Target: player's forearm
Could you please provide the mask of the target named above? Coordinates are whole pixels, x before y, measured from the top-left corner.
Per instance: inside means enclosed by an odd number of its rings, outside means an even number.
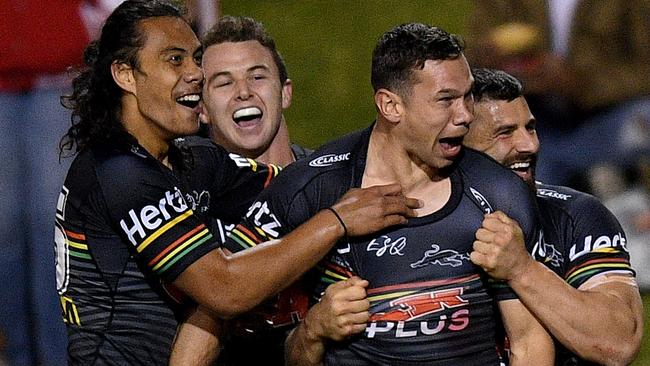
[[[642,333],[642,322],[639,295],[632,286],[624,284],[614,284],[617,294],[607,291],[603,291],[605,287],[595,290],[584,291],[573,288],[562,279],[539,262],[534,262],[520,276],[508,282],[526,307],[530,310],[557,340],[570,350],[585,359],[607,365],[629,364],[637,354]]]
[[[322,365],[322,361],[325,351],[325,347],[324,340],[320,337],[311,329],[309,329],[311,309],[305,320],[291,332],[286,341],[285,346],[285,365],[290,366],[318,366]]]
[[[326,211],[322,211],[281,239],[270,241],[226,257],[219,249],[209,253],[189,267],[176,279],[175,284],[199,303],[221,318],[229,318],[240,314],[251,309],[269,296],[278,292],[297,280],[302,274],[315,265],[344,234],[343,228],[334,215]]]
[[[228,257],[228,272],[239,282],[249,284],[251,286],[234,286],[234,295],[238,301],[250,307],[256,305],[260,300],[278,292],[297,280],[304,273],[317,264],[320,260],[344,234],[343,228],[335,217],[327,211],[321,211],[312,218],[282,238],[236,253]]]
[[[203,309],[199,307],[195,311],[189,318],[179,325],[173,345],[169,363],[170,366],[208,366],[213,365],[219,354],[220,346],[221,321],[213,317]]]
[[[544,328],[519,299],[511,299],[498,302],[499,309],[502,315],[503,324],[510,343],[510,365],[517,366],[531,365],[542,366],[553,366],[555,361],[555,351],[553,341],[551,337]]]

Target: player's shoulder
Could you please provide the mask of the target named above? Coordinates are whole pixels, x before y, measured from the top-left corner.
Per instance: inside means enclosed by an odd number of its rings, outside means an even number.
[[[187,136],[172,140],[173,147],[181,152],[185,164],[195,161],[202,161],[214,159],[222,160],[230,155],[225,148],[215,143],[210,139],[198,136]]]
[[[204,137],[191,135],[191,136],[180,137],[173,140],[173,145],[180,149],[201,149],[216,150],[225,151],[225,149],[211,140]]]
[[[598,212],[609,212],[598,198],[590,194],[573,189],[569,187],[563,186],[545,184],[540,182],[536,182],[536,196],[538,201],[542,206],[553,207],[571,216],[587,214],[594,214]]]
[[[461,158],[458,163],[458,168],[466,182],[473,187],[479,187],[485,190],[497,190],[501,192],[511,190],[520,191],[529,191],[528,187],[522,179],[510,170],[504,167],[498,162],[486,154],[470,148],[464,148]]]
[[[285,168],[272,184],[287,184],[296,188],[300,188],[319,181],[329,181],[333,184],[337,184],[336,179],[343,179],[348,180],[352,178],[352,171],[360,152],[360,146],[364,141],[365,131],[357,131],[327,143],[317,149],[306,158],[296,161]]]

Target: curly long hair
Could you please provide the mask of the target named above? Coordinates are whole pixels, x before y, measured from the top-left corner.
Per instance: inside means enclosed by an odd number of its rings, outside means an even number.
[[[72,111],[71,119],[72,125],[60,141],[60,155],[64,155],[65,150],[72,156],[88,146],[103,146],[108,147],[118,140],[132,139],[124,127],[120,118],[122,89],[114,82],[111,72],[111,66],[114,62],[127,64],[138,69],[138,52],[147,40],[139,26],[142,21],[154,17],[182,17],[181,9],[164,0],[128,0],[119,5],[107,19],[103,26],[99,39],[91,42],[84,51],[84,67],[80,69],[72,82],[72,94],[61,96],[61,104]]]

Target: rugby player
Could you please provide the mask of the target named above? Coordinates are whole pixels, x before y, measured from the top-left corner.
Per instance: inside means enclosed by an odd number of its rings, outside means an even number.
[[[505,329],[511,341],[511,363],[517,365],[548,365],[553,363],[553,346],[550,338],[504,283],[493,282],[469,260],[475,233],[480,228],[486,213],[503,210],[520,222],[524,230],[527,245],[531,250],[537,237],[533,197],[522,181],[488,157],[460,145],[468,130],[473,111],[472,78],[460,40],[441,29],[422,24],[404,24],[382,35],[373,54],[372,81],[375,92],[374,100],[378,111],[376,122],[368,128],[327,144],[305,159],[290,165],[258,198],[243,223],[234,230],[225,246],[248,247],[249,243],[283,236],[323,207],[327,207],[351,187],[367,187],[377,184],[398,183],[408,194],[425,202],[417,217],[406,225],[363,237],[342,239],[319,266],[313,293],[317,298],[330,283],[358,276],[368,281],[369,323],[365,333],[340,343],[321,343],[322,339],[311,339],[308,330],[309,318],[296,329],[287,345],[287,363],[307,364],[324,356],[324,363],[332,365],[498,365],[505,360],[498,350],[501,322],[495,303],[503,315]]]
[[[615,217],[593,196],[565,187],[548,185],[535,181],[535,166],[540,146],[536,131],[536,122],[522,93],[522,84],[509,74],[498,70],[476,69],[474,75],[475,119],[464,141],[465,145],[486,153],[521,177],[536,193],[544,236],[535,249],[542,262],[535,261],[527,252],[519,249],[521,238],[518,224],[504,214],[493,215],[477,234],[476,246],[479,251],[489,253],[487,258],[479,263],[488,273],[506,280],[525,305],[549,331],[557,341],[557,365],[583,365],[595,363],[606,365],[629,365],[639,352],[643,330],[643,311],[638,289],[630,263],[624,232]],[[497,235],[501,240],[490,239]]]
[[[76,154],[57,203],[56,222],[57,286],[69,335],[69,363],[73,365],[102,364],[164,364],[168,362],[178,319],[188,307],[174,302],[183,300],[176,288],[217,317],[228,317],[244,312],[292,282],[313,265],[343,236],[366,234],[392,224],[404,223],[419,201],[402,197],[399,186],[391,185],[353,191],[284,238],[227,258],[211,231],[213,216],[233,220],[244,214],[251,201],[278,170],[227,152],[206,140],[180,137],[196,133],[203,76],[201,68],[201,44],[177,8],[164,1],[152,0],[128,0],[117,7],[104,24],[100,38],[89,45],[84,56],[87,67],[73,80],[73,93],[62,100],[72,111],[72,125],[62,142],[62,153],[67,150]],[[204,330],[193,326],[197,320],[190,314],[188,329]]]
[[[202,65],[205,77],[201,118],[207,125],[210,138],[228,150],[260,162],[284,166],[308,155],[312,151],[291,142],[283,111],[291,105],[293,83],[288,77],[287,68],[276,47],[275,42],[260,22],[248,17],[224,16],[207,32],[202,41],[204,51]],[[278,298],[263,304],[259,308],[232,321],[227,327],[226,341],[219,360],[226,365],[249,365],[262,363],[269,366],[284,364],[284,340],[289,329],[306,314],[308,301],[305,293],[295,285],[278,294]],[[219,233],[227,233],[234,225],[221,225]],[[248,352],[253,347],[257,352]]]

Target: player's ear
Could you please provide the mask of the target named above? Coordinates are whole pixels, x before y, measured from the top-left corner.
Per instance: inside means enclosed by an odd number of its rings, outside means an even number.
[[[123,62],[118,62],[116,61],[111,64],[111,72],[113,79],[118,86],[125,91],[129,93],[136,94],[136,88],[135,84],[134,71],[132,66],[128,64]]]
[[[282,87],[281,96],[282,94],[282,110],[286,109],[291,105],[292,99],[293,88],[291,79],[286,79]]]
[[[391,122],[396,123],[400,121],[404,112],[404,102],[401,96],[387,89],[381,88],[374,95],[375,102],[378,112],[386,119]]]

